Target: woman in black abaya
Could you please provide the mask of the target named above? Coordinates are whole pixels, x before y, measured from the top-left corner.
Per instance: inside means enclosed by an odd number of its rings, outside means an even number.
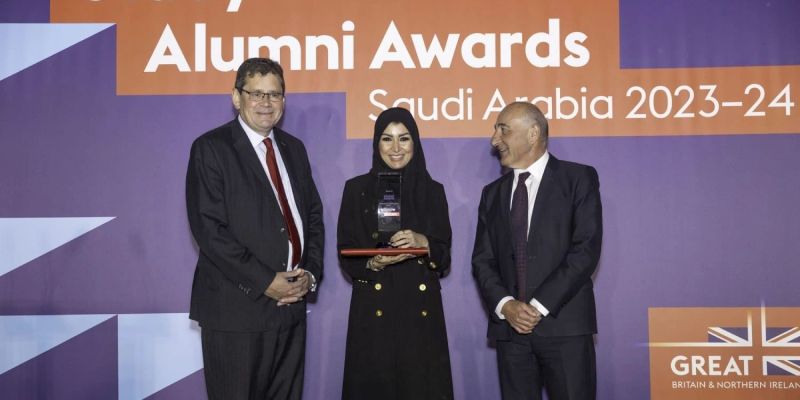
[[[453,395],[447,338],[440,291],[439,279],[450,266],[451,230],[444,187],[432,179],[428,173],[416,123],[408,110],[392,108],[383,112],[376,121],[373,140],[372,168],[369,173],[350,179],[345,185],[338,223],[338,249],[371,248],[382,242],[398,248],[427,248],[427,256],[402,255],[365,257],[342,257],[339,264],[352,281],[353,288],[349,316],[343,390],[342,398],[348,400],[399,400],[452,399]],[[400,200],[401,226],[397,232],[378,232],[377,205],[383,193],[379,186],[378,175],[387,172],[397,172],[403,177]]]

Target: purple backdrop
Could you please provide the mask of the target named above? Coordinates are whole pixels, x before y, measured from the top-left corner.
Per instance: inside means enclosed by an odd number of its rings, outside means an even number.
[[[0,315],[186,313],[196,254],[185,216],[184,177],[190,143],[196,136],[234,117],[229,96],[115,96],[115,28],[111,28],[0,82],[0,217],[117,216],[113,221],[0,277]],[[595,165],[600,175],[604,210],[605,238],[596,287],[600,333],[597,337],[599,399],[639,399],[649,397],[647,307],[676,306],[798,306],[799,246],[794,242],[800,222],[800,189],[795,160],[800,151],[800,135],[761,135],[729,136],[590,138],[552,138],[550,151],[559,158]],[[324,206],[327,235],[325,279],[310,313],[305,399],[336,399],[340,394],[349,289],[337,265],[334,246],[337,214],[344,180],[368,170],[371,149],[368,140],[346,140],[344,130],[344,94],[289,94],[282,127],[305,141]],[[499,397],[494,351],[485,340],[486,317],[469,270],[478,199],[482,186],[499,177],[500,169],[489,151],[489,124],[486,139],[424,139],[431,174],[446,186],[454,234],[452,271],[442,284],[457,399],[493,399]],[[747,22],[746,13],[766,10],[742,1],[734,14],[715,10],[713,1],[686,2],[683,12],[674,3],[621,1],[622,63],[623,67],[800,64],[800,53],[785,35],[797,36],[797,25],[779,14],[759,14],[774,24],[747,24],[748,30],[732,29],[727,23],[711,24],[712,38],[745,37],[734,48],[696,45],[686,53],[675,50],[707,32],[645,29],[655,21],[681,21],[672,29],[683,29],[712,14],[728,21]],[[2,398],[117,398],[116,317],[67,342],[0,375]],[[198,371],[153,395],[152,399],[196,398],[202,396],[203,374]],[[41,2],[10,1],[0,6],[3,22],[41,21]],[[797,11],[796,1],[776,1],[772,7]],[[647,43],[663,43],[656,55]],[[558,123],[552,123],[551,132],[559,133]],[[772,39],[779,43],[762,49]]]

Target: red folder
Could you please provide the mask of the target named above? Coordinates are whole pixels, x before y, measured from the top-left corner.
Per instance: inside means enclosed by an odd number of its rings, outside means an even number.
[[[340,255],[345,257],[372,256],[380,255],[391,256],[403,254],[410,254],[418,256],[424,256],[428,254],[428,249],[424,248],[390,248],[365,248],[343,249],[340,251]]]

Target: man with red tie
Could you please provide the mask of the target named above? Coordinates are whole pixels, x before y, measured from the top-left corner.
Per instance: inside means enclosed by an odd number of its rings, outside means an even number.
[[[595,398],[596,388],[595,356],[593,334],[597,332],[592,277],[599,261],[602,238],[602,212],[597,171],[593,167],[560,160],[548,153],[548,123],[541,111],[529,102],[511,103],[498,115],[491,144],[497,151],[501,165],[510,171],[484,188],[481,199],[472,262],[473,273],[490,316],[488,337],[496,341],[501,391],[503,400],[540,400],[544,388],[550,400],[587,400]]]
[[[193,282],[190,317],[200,323],[206,385],[209,399],[302,399],[306,324],[306,307],[304,297],[308,291],[314,291],[322,278],[324,233],[321,202],[314,182],[305,148],[301,141],[277,127],[285,106],[285,84],[281,65],[269,59],[253,58],[245,61],[238,69],[232,95],[233,106],[239,111],[237,118],[200,136],[192,145],[186,183],[187,212],[191,230],[200,251]]]

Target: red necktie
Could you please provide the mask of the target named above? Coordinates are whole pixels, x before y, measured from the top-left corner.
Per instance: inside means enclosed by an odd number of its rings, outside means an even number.
[[[301,246],[298,231],[294,221],[283,184],[270,138],[266,138],[264,141],[267,150],[266,157],[267,168],[269,172],[270,178],[278,194],[280,204],[285,224],[288,230],[288,234],[292,249],[292,255],[291,266],[294,267],[299,263],[301,256]]]
[[[512,241],[517,278],[518,292],[518,300],[525,302],[527,301],[526,294],[527,246],[528,216],[528,194],[525,182],[530,175],[527,171],[518,175],[518,182],[512,197],[511,215]]]

